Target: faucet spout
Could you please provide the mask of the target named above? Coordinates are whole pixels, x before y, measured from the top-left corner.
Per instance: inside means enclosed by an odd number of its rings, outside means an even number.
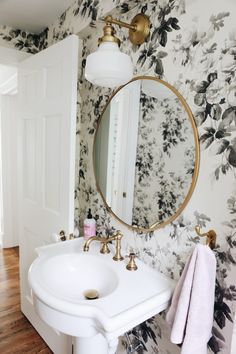
[[[107,241],[107,238],[103,237],[95,236],[93,236],[89,238],[85,243],[83,248],[84,252],[88,252],[89,251],[89,247],[91,243],[91,242],[95,241],[99,241],[102,242],[102,243]]]
[[[123,236],[124,235],[120,232],[122,231],[118,231],[113,234],[113,235],[109,237],[105,237],[93,236],[88,239],[85,243],[83,248],[84,252],[88,252],[91,242],[96,241],[97,241],[101,242],[102,246],[100,252],[104,254],[110,253],[109,246],[108,248],[108,243],[114,240],[115,242],[116,240],[116,252],[112,260],[119,261],[124,259],[121,254],[121,240]]]

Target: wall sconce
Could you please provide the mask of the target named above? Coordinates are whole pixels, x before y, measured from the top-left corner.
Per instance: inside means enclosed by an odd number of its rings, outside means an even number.
[[[87,57],[85,71],[85,78],[93,84],[100,86],[113,88],[124,84],[133,78],[133,65],[130,56],[121,52],[119,48],[120,40],[115,35],[116,31],[112,24],[127,28],[129,29],[129,38],[132,43],[136,45],[142,44],[147,38],[150,32],[150,22],[148,17],[142,13],[135,16],[130,24],[114,19],[110,16],[105,17],[103,20],[106,24],[103,29],[104,33],[102,38],[99,38],[99,46],[96,52],[92,53]]]

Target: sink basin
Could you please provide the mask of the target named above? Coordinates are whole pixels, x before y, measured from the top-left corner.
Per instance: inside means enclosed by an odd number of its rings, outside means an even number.
[[[34,277],[36,276],[38,285],[48,294],[61,300],[76,304],[78,304],[83,300],[85,300],[85,291],[91,289],[95,289],[98,293],[100,299],[108,295],[114,291],[118,284],[118,277],[112,268],[101,259],[92,255],[83,253],[67,253],[54,256],[48,257],[43,261],[41,265],[34,270]]]
[[[57,330],[80,339],[95,337],[100,334],[105,339],[109,349],[114,348],[109,351],[102,350],[101,353],[114,353],[118,342],[118,337],[142,322],[166,309],[172,294],[175,284],[174,282],[138,260],[136,262],[138,267],[138,271],[127,271],[125,261],[116,262],[112,260],[112,254],[100,254],[100,244],[96,242],[91,243],[89,252],[83,252],[84,239],[77,239],[37,248],[38,257],[32,264],[29,271],[29,282],[33,292],[35,308],[41,318],[48,324]],[[86,299],[84,293],[91,288],[98,292],[100,298],[91,300]],[[78,347],[73,352],[83,353]],[[96,353],[100,353],[96,342]]]

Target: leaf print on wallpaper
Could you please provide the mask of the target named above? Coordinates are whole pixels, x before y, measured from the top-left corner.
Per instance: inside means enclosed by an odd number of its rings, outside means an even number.
[[[176,36],[177,37],[173,40],[174,46],[174,62],[179,63],[183,66],[192,66],[197,64],[196,70],[202,70],[206,75],[210,71],[213,64],[215,60],[213,56],[217,48],[217,42],[212,42],[213,37],[214,39],[215,32],[220,30],[224,25],[225,18],[226,18],[230,15],[229,12],[221,13],[216,16],[212,15],[209,19],[209,23],[208,28],[204,31],[201,27],[197,21],[196,16],[192,22],[191,27],[184,28],[182,32]],[[218,24],[217,19],[220,18],[220,24]]]
[[[148,65],[148,70],[153,69],[155,74],[162,79],[164,72],[163,59],[169,54],[163,50],[157,51],[160,46],[165,47],[167,43],[168,37],[168,33],[174,30],[179,30],[178,19],[175,17],[169,17],[166,20],[166,16],[170,15],[171,11],[176,7],[175,0],[168,0],[166,1],[151,1],[148,8],[147,4],[141,7],[141,13],[146,13],[147,9],[152,14],[158,11],[158,18],[153,20],[151,15],[150,18],[152,25],[152,29],[151,33],[150,40],[145,43],[140,52],[137,62],[142,68],[146,62]],[[158,26],[155,26],[156,22],[158,22]]]
[[[226,281],[228,274],[229,270],[233,270],[236,271],[236,199],[233,195],[232,197],[228,199],[228,210],[232,216],[232,220],[222,223],[228,227],[228,231],[226,237],[226,246],[225,250],[223,250],[216,248],[217,268],[217,273],[215,297],[214,321],[213,332],[212,330],[213,335],[209,343],[209,347],[213,353],[219,353],[223,348],[227,347],[224,336],[223,336],[221,331],[226,325],[227,320],[233,323],[234,314],[232,310],[231,303],[236,300],[236,283],[228,285]]]
[[[7,42],[11,42],[11,44],[13,44],[16,49],[25,51],[29,53],[34,54],[38,53],[38,51],[43,49],[46,48],[47,44],[46,38],[47,36],[47,30],[43,31],[41,35],[33,34],[22,30],[16,29],[12,29],[6,26],[0,26],[0,38],[5,41]]]
[[[189,118],[179,98],[169,91],[165,96],[162,92],[161,98],[154,97],[141,90],[140,103],[140,112],[136,158],[135,180],[134,189],[132,220],[132,225],[148,228],[155,222],[164,222],[169,218],[174,215],[183,202],[191,185],[195,166],[196,153],[193,138],[193,132],[191,127]]]
[[[158,2],[154,1],[150,3],[152,3],[152,11],[155,12],[159,9],[158,16],[159,26],[155,27],[154,28],[152,32],[151,39],[154,43],[158,41],[161,46],[165,47],[167,43],[168,33],[172,31],[173,30],[179,30],[180,28],[178,24],[178,19],[175,17],[168,17],[175,6],[175,0],[163,0]],[[145,12],[143,7],[141,12]]]
[[[139,354],[144,354],[144,352],[148,352],[148,348],[147,348],[146,344],[150,338],[154,341],[154,342],[158,347],[157,336],[153,329],[154,321],[155,321],[154,317],[147,320],[148,321],[142,323],[127,333],[128,337],[128,339],[124,344],[125,347],[128,353],[133,353],[135,352]]]
[[[85,0],[83,1],[79,1],[77,8],[75,8],[73,12],[74,16],[76,16],[80,15],[82,18],[87,17],[91,18],[90,26],[94,27],[95,26],[95,22],[97,18],[98,12],[99,1],[97,0]]]
[[[210,16],[209,20],[210,26],[207,32],[202,32],[194,25],[192,31],[189,35],[188,39],[181,36],[177,36],[174,42],[176,51],[175,59],[176,61],[180,54],[187,53],[182,65],[186,67],[188,73],[191,67],[196,66],[199,72],[199,80],[189,79],[189,87],[193,95],[195,110],[194,115],[200,131],[200,140],[203,150],[208,150],[212,156],[218,156],[217,161],[218,161],[214,171],[215,180],[219,180],[220,177],[229,173],[235,175],[236,159],[236,104],[235,100],[236,92],[236,86],[234,82],[236,70],[236,60],[235,56],[236,48],[235,31],[230,32],[223,45],[214,40],[215,33],[223,30],[226,19],[230,16],[230,12],[224,12]]]
[[[219,109],[216,105],[216,110],[213,109],[215,105],[211,106],[209,103],[210,108],[208,112],[210,119],[214,120],[214,125],[212,122],[211,126],[204,126],[205,133],[200,136],[200,141],[203,149],[207,149],[210,147],[211,152],[216,155],[221,155],[222,158],[220,163],[215,170],[215,177],[217,181],[221,174],[225,174],[231,170],[235,174],[236,160],[236,107],[230,107],[223,110]],[[216,115],[211,115],[217,111],[218,111],[218,119],[214,119]]]

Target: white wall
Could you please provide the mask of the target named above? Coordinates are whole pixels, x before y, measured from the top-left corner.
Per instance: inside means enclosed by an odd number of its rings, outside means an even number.
[[[5,95],[1,97],[1,139],[2,161],[2,203],[3,207],[2,244],[3,248],[13,247],[18,245],[18,237],[17,230],[18,226],[17,211],[17,118],[17,95]]]

